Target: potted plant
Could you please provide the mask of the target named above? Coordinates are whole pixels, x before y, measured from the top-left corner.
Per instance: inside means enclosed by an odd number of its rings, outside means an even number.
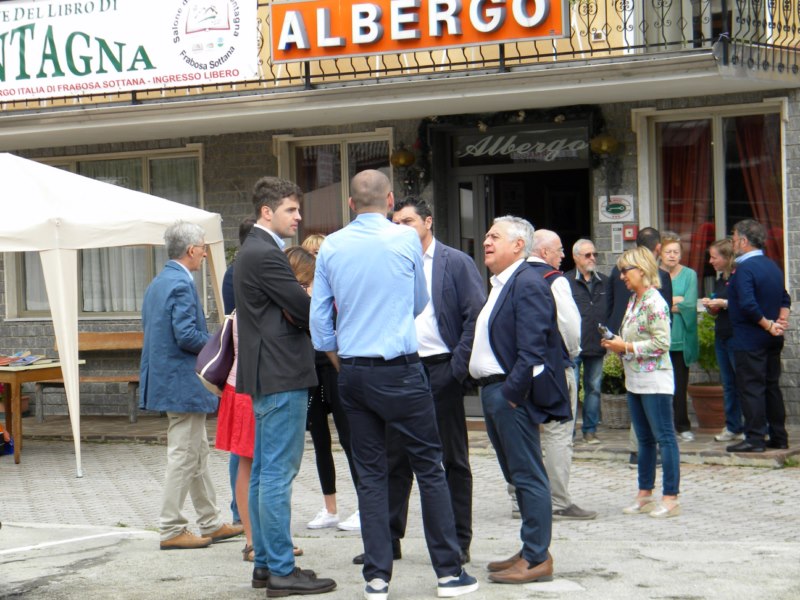
[[[624,369],[620,355],[609,351],[604,358],[603,365],[603,377],[601,387],[601,401],[603,422],[608,428],[623,429],[630,427],[631,421],[627,401],[627,391],[625,387]]]
[[[698,422],[699,428],[706,429],[719,430],[725,425],[724,402],[723,388],[721,384],[719,368],[716,356],[715,345],[715,318],[710,314],[704,311],[698,324],[698,332],[699,350],[698,365],[706,373],[707,381],[688,385],[688,391]]]

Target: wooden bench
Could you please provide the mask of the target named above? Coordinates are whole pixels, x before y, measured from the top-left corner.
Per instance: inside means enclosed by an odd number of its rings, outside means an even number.
[[[143,344],[143,332],[129,332],[79,332],[78,337],[78,352],[141,351]],[[137,422],[138,405],[139,372],[116,375],[80,375],[80,383],[126,383],[128,387],[128,405],[129,419],[131,423]],[[35,389],[36,422],[44,422],[44,389],[50,387],[65,387],[63,378],[36,382]]]

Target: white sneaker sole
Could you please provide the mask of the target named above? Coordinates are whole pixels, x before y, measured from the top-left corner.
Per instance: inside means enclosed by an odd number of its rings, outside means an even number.
[[[479,588],[479,582],[475,582],[474,584],[467,586],[461,586],[457,588],[437,588],[437,596],[441,598],[447,598],[456,597],[477,591]]]
[[[360,525],[356,526],[353,525],[340,522],[337,526],[338,529],[344,531],[360,531],[361,529]]]

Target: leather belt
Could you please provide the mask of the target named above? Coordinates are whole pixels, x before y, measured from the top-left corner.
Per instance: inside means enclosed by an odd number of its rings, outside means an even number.
[[[506,374],[494,374],[486,377],[475,379],[475,384],[480,387],[486,386],[491,384],[496,383],[502,382],[506,380],[507,376]]]
[[[421,357],[421,362],[425,365],[432,365],[444,363],[449,362],[452,358],[452,353],[443,353],[429,356]]]
[[[340,359],[341,364],[353,366],[384,367],[389,366],[398,366],[402,365],[415,364],[420,362],[420,356],[416,353],[402,355],[388,360],[378,357],[353,357]]]

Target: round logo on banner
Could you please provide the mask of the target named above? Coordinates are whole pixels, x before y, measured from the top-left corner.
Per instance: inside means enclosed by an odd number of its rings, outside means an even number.
[[[602,222],[628,221],[632,220],[633,212],[633,200],[631,196],[621,195],[611,195],[607,203],[605,195],[600,197],[600,216]]]
[[[241,23],[239,12],[240,0],[184,0],[176,12],[172,25],[172,41],[181,59],[192,68],[202,71],[208,71],[223,68],[236,51],[236,41],[240,34]]]

